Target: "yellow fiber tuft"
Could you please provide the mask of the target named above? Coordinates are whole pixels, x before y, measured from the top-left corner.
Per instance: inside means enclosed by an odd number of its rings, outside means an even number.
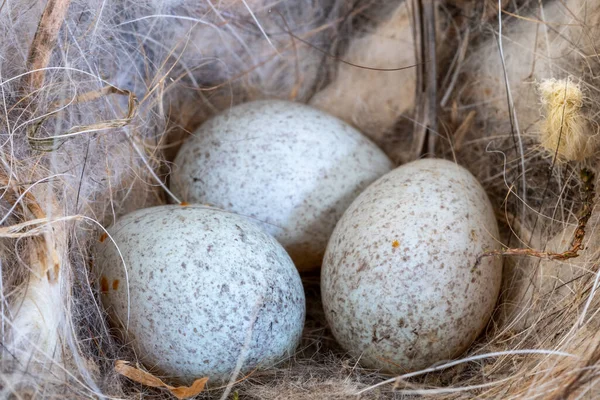
[[[569,79],[546,79],[539,86],[541,101],[545,108],[545,120],[542,124],[540,138],[541,146],[553,155],[556,155],[557,161],[563,162],[570,161],[580,161],[590,156],[596,151],[597,141],[590,131],[590,127],[582,111],[584,97],[580,85],[573,82]]]

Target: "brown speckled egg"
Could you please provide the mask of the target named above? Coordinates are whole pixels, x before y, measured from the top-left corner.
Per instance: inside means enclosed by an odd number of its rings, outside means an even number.
[[[345,209],[361,191],[378,178],[392,169],[394,165],[379,148],[354,128],[338,119],[306,105],[283,101],[271,100],[250,102],[234,107],[204,123],[182,147],[175,160],[170,185],[172,191],[186,202],[208,204],[243,215],[264,223],[264,228],[284,246],[299,269],[304,270],[319,267],[330,235]]]
[[[153,371],[184,382],[207,376],[212,381],[228,380],[240,359],[243,373],[258,367],[267,367],[293,353],[300,339],[305,315],[305,299],[300,277],[292,261],[278,242],[254,223],[233,214],[205,207],[170,205],[139,210],[126,215],[108,230],[111,237],[103,236],[97,250],[97,271],[103,304],[126,342],[132,345],[140,361]]]
[[[393,373],[400,373],[427,367],[437,362],[454,358],[466,350],[484,328],[494,309],[501,283],[502,263],[499,258],[485,257],[477,267],[476,258],[484,251],[498,248],[498,229],[491,203],[478,181],[465,169],[451,162],[438,159],[425,159],[404,165],[385,175],[371,185],[350,205],[337,225],[328,245],[321,274],[321,289],[326,316],[334,335],[342,346],[365,366]]]

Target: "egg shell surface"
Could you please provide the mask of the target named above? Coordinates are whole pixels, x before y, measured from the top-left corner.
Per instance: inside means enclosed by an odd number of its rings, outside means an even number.
[[[240,357],[244,359],[242,373],[256,367],[267,367],[286,356],[292,355],[301,337],[305,315],[305,297],[300,277],[292,261],[279,243],[256,224],[233,214],[205,207],[169,205],[138,210],[126,215],[108,230],[111,238],[106,238],[98,245],[96,263],[103,303],[114,324],[119,328],[125,341],[131,343],[140,361],[152,370],[176,380],[188,383],[197,378],[208,376],[212,382],[229,379]]]
[[[454,358],[466,350],[481,332],[492,314],[499,294],[503,262],[497,257],[484,257],[476,268],[476,259],[482,252],[498,248],[498,228],[492,206],[483,188],[471,173],[454,163],[438,159],[425,159],[406,164],[385,175],[370,186],[350,205],[337,225],[328,245],[321,274],[321,290],[326,317],[337,341],[365,366],[393,373],[402,373],[431,366],[437,362]]]
[[[190,203],[209,204],[263,222],[263,227],[285,247],[300,271],[320,267],[327,243],[336,223],[352,200],[368,185],[393,168],[393,163],[375,144],[345,122],[311,107],[297,103],[275,100],[265,100],[246,103],[235,107],[207,121],[183,145],[175,159],[170,184],[171,190],[181,199]]]

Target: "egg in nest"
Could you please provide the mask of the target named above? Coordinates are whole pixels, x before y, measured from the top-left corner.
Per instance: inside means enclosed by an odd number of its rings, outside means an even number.
[[[212,381],[228,380],[240,361],[242,374],[257,367],[268,367],[285,357],[291,356],[301,337],[305,315],[305,297],[299,274],[288,255],[278,242],[258,226],[240,216],[206,207],[169,205],[138,210],[120,218],[97,247],[96,268],[99,277],[102,301],[114,325],[119,329],[124,340],[132,345],[140,361],[150,369],[179,381],[190,382],[194,379],[207,376]]]
[[[328,245],[321,274],[321,291],[326,316],[336,340],[365,366],[395,373],[401,373],[430,366],[437,362],[454,358],[466,350],[485,327],[495,307],[501,284],[502,264],[501,259],[489,257],[476,261],[483,252],[499,248],[497,223],[490,201],[478,181],[465,169],[451,162],[437,159],[424,159],[406,164],[385,175],[371,185],[350,205],[337,225]]]
[[[302,104],[276,100],[265,100],[241,104],[207,121],[182,146],[174,162],[170,185],[171,190],[181,199],[190,203],[208,204],[243,215],[257,221],[282,244],[300,270],[319,268],[330,235],[342,214],[355,197],[372,182],[393,168],[393,164],[377,146],[350,125],[326,113]]]

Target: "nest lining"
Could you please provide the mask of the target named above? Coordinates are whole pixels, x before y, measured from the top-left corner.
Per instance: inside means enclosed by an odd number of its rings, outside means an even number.
[[[504,287],[495,315],[482,336],[461,359],[412,374],[392,378],[366,369],[336,345],[323,318],[316,274],[303,275],[309,305],[304,337],[295,357],[268,370],[255,372],[226,387],[209,386],[197,397],[268,399],[403,398],[408,395],[438,398],[593,398],[598,375],[598,219],[593,192],[581,171],[597,176],[597,52],[600,8],[591,1],[473,3],[455,0],[437,4],[436,95],[440,100],[435,121],[427,120],[427,101],[432,94],[418,51],[424,3],[415,0],[392,5],[385,2],[314,0],[307,3],[250,1],[194,2],[180,0],[127,3],[51,0],[46,3],[8,0],[0,4],[0,92],[2,96],[1,218],[2,350],[0,381],[3,396],[65,398],[164,398],[172,395],[167,389],[131,381],[115,370],[115,360],[137,361],[136,354],[114,338],[98,300],[90,248],[112,221],[130,210],[168,202],[165,182],[177,147],[203,120],[230,105],[254,99],[276,97],[309,103],[352,123],[377,142],[397,162],[421,156],[425,135],[435,135],[435,154],[467,166],[487,189],[503,226],[502,243],[516,254],[504,254]],[[574,258],[548,257],[571,250],[586,208],[590,211]]]

